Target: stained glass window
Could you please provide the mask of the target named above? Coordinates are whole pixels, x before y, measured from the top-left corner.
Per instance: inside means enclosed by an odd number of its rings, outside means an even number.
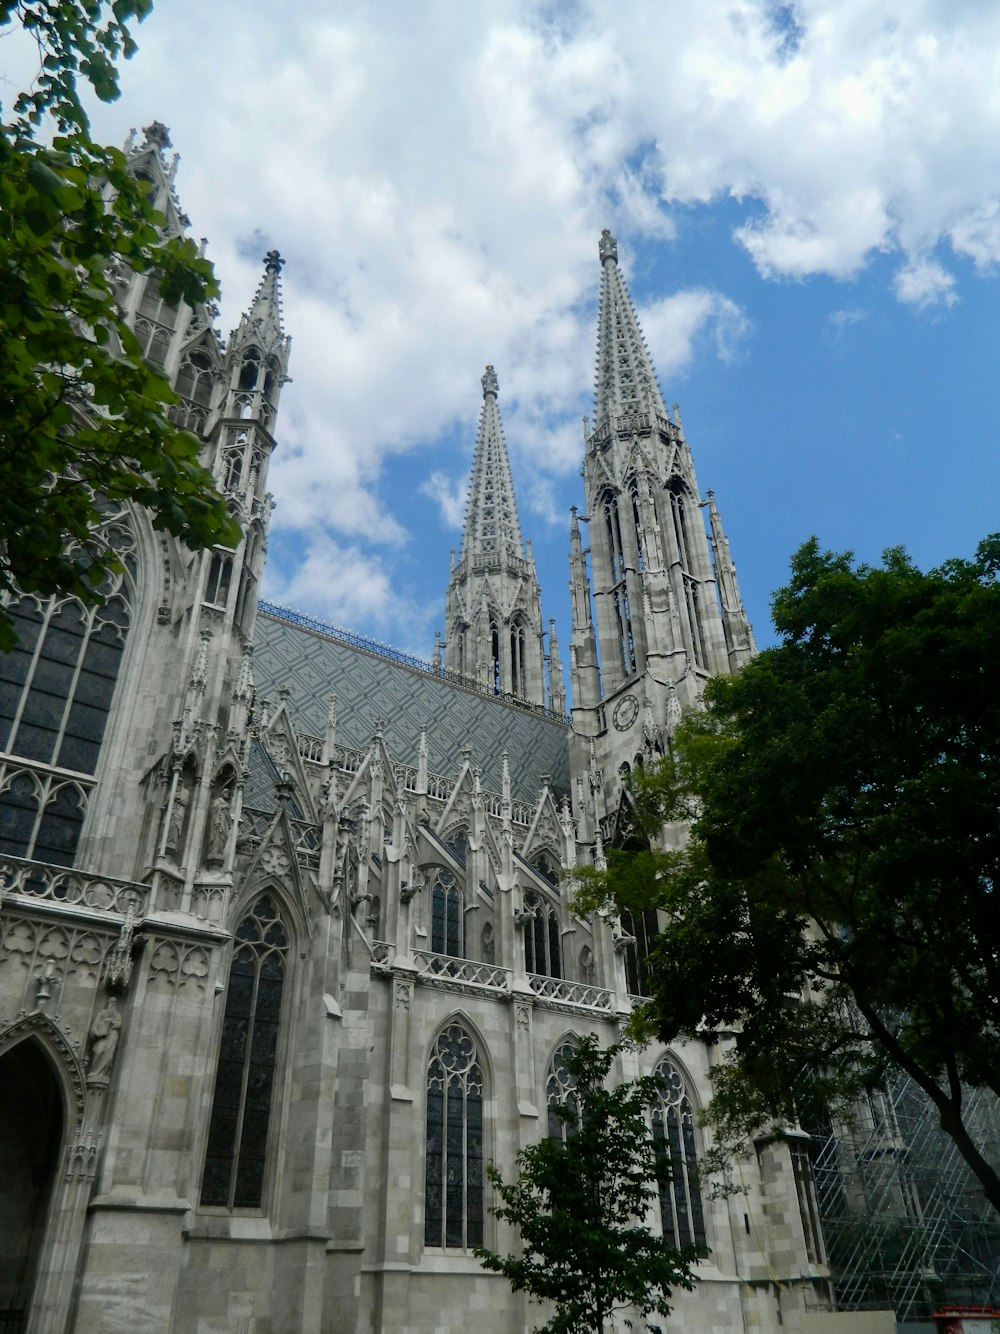
[[[426,1161],[425,1166],[425,1245],[461,1249],[483,1245],[484,1206],[483,1085],[482,1067],[475,1042],[459,1024],[451,1024],[443,1030],[434,1046],[427,1073]]]
[[[665,1161],[658,1183],[661,1219],[663,1234],[678,1250],[693,1244],[705,1246],[706,1236],[703,1206],[697,1180],[697,1159],[694,1134],[692,1105],[679,1070],[669,1059],[663,1058],[654,1072],[660,1087],[660,1101],[652,1110],[652,1130]]]
[[[262,1203],[288,939],[271,896],[261,897],[237,928],[225,1010],[201,1194],[201,1205],[259,1208]]]

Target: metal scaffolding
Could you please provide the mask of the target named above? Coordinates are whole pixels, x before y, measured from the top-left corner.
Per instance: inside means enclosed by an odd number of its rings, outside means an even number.
[[[882,1093],[872,1094],[852,1125],[833,1128],[821,1140],[812,1166],[839,1310],[893,1307],[899,1321],[927,1319],[941,1302],[983,1305],[1000,1303],[1000,1216],[990,1207],[952,1140],[941,1131],[936,1111],[925,1094],[902,1074]],[[1000,1109],[995,1098],[986,1091],[968,1090],[964,1118],[973,1137],[995,1164],[1000,1158]]]

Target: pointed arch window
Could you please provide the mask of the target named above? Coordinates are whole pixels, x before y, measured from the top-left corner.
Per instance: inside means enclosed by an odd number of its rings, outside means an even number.
[[[626,570],[617,495],[609,488],[602,496],[610,585],[609,589],[614,616],[614,624],[618,647],[618,655],[623,675],[628,676],[634,674],[637,668],[633,630],[626,578]]]
[[[495,614],[490,614],[489,625],[491,649],[491,683],[494,693],[500,694],[502,690],[502,671],[500,653],[500,637],[499,624]]]
[[[253,906],[236,929],[211,1115],[201,1195],[201,1205],[234,1208],[259,1208],[262,1203],[275,1078],[278,1040],[288,949],[288,936],[272,897],[265,893]]]
[[[484,1191],[484,1146],[483,1123],[484,1083],[482,1064],[475,1041],[461,1025],[453,1022],[442,1031],[434,1045],[427,1069],[424,1241],[427,1246],[463,1249],[483,1245]]]
[[[524,622],[520,617],[516,617],[511,624],[510,642],[511,646],[511,688],[513,693],[523,699],[527,694],[525,655],[525,647],[526,639]]]
[[[558,978],[562,976],[562,967],[559,919],[556,910],[545,902],[540,895],[530,892],[525,895],[525,906],[530,914],[524,921],[525,966],[528,973]]]
[[[633,477],[629,485],[629,490],[635,534],[637,556],[640,571],[645,568],[645,563],[642,538],[643,530],[641,516],[638,479]]]
[[[675,548],[680,567],[683,594],[690,633],[692,651],[696,665],[705,666],[705,654],[702,594],[701,584],[696,574],[695,537],[692,531],[692,511],[691,496],[682,480],[676,476],[670,479],[668,486]]]
[[[261,353],[256,347],[249,347],[245,353],[242,360],[238,383],[238,390],[252,392],[256,390],[261,368]]]
[[[451,873],[441,870],[436,876],[432,892],[431,929],[431,948],[433,952],[459,958],[464,958],[464,907],[462,890]]]
[[[678,1067],[665,1056],[653,1071],[661,1092],[659,1100],[652,1110],[652,1131],[662,1157],[666,1159],[665,1170],[660,1173],[658,1182],[661,1222],[664,1237],[678,1250],[691,1245],[706,1246],[706,1233],[703,1206],[697,1178],[697,1161],[692,1104]]]
[[[572,1132],[572,1125],[580,1119],[576,1091],[576,1083],[565,1062],[575,1052],[576,1042],[567,1039],[557,1047],[550,1060],[546,1083],[547,1129],[549,1137],[566,1140]],[[556,1112],[555,1108],[566,1108],[571,1114],[571,1120],[566,1120]]]
[[[626,981],[629,994],[642,997],[652,995],[647,970],[647,959],[653,941],[659,930],[656,909],[646,909],[639,913],[623,910],[620,916],[621,926],[625,935],[634,938],[634,943],[626,947],[625,958]]]
[[[213,385],[212,363],[207,353],[199,349],[194,349],[187,354],[178,371],[176,382],[176,392],[183,398],[205,407],[210,405]]]

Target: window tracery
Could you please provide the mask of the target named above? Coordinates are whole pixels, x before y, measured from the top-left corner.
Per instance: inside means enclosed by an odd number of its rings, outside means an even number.
[[[462,890],[451,873],[445,870],[439,870],[435,878],[431,902],[431,948],[433,952],[464,959],[464,903]]]
[[[424,1241],[428,1247],[467,1248],[483,1245],[484,1191],[484,1158],[483,1125],[484,1080],[481,1062],[475,1041],[459,1023],[451,1023],[441,1032],[434,1046],[427,1069]]]
[[[525,919],[523,928],[526,972],[557,978],[562,976],[560,929],[558,913],[537,894],[529,891],[525,896],[525,906],[529,914]]]
[[[95,773],[123,655],[130,621],[131,577],[135,567],[133,534],[126,526],[110,521],[99,536],[121,557],[125,572],[108,577],[102,590],[108,598],[102,606],[87,607],[72,597],[41,602],[30,596],[8,605],[18,642],[14,649],[0,656],[0,757],[0,807],[0,852],[66,866],[73,863],[92,782],[86,780]]]
[[[201,1205],[234,1208],[259,1208],[262,1203],[276,1069],[276,1061],[289,938],[272,897],[267,893],[257,900],[236,929],[202,1184]]]
[[[695,1244],[703,1246],[707,1243],[703,1206],[697,1178],[697,1158],[692,1104],[679,1069],[669,1058],[664,1057],[657,1065],[654,1074],[660,1089],[660,1100],[652,1109],[652,1131],[661,1153],[666,1156],[669,1167],[659,1174],[658,1189],[663,1234],[677,1250]]]
[[[548,1111],[547,1129],[549,1137],[566,1140],[572,1132],[572,1126],[580,1118],[576,1092],[576,1082],[565,1063],[576,1050],[576,1041],[566,1039],[558,1046],[551,1057],[546,1082],[546,1104]],[[556,1113],[556,1108],[566,1108],[571,1114],[571,1119],[567,1120]]]

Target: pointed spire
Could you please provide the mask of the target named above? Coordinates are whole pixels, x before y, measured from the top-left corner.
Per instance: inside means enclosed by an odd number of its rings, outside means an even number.
[[[602,280],[599,311],[595,415],[595,427],[599,428],[621,415],[644,412],[667,418],[667,412],[632,302],[618,267],[617,243],[607,228],[601,234],[599,253],[602,265]]]
[[[482,380],[484,401],[481,413],[470,485],[461,555],[463,561],[473,556],[491,556],[498,561],[510,557],[523,558],[523,550],[508,456],[498,408],[498,381],[493,365],[487,365]]]
[[[269,250],[264,257],[265,270],[249,310],[241,321],[241,331],[244,326],[257,327],[265,338],[272,334],[282,340],[284,336],[281,303],[280,274],[285,262],[277,250]]]

